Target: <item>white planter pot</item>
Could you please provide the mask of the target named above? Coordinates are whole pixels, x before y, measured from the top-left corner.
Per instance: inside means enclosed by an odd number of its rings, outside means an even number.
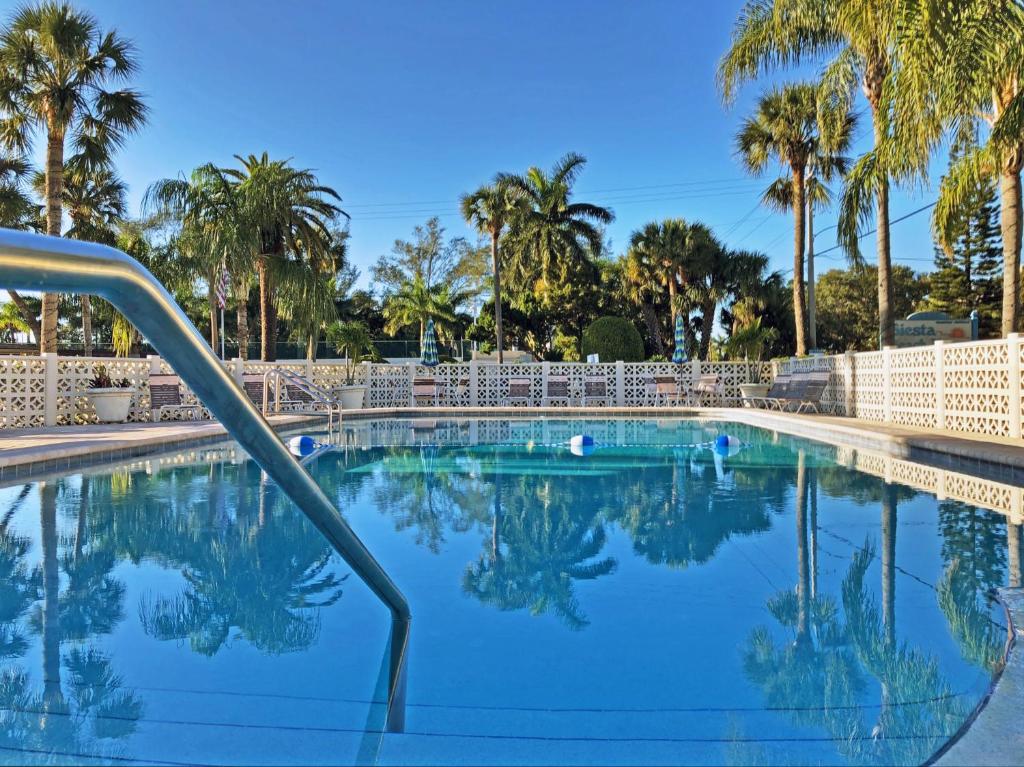
[[[126,422],[130,410],[134,391],[130,388],[99,388],[88,390],[87,395],[90,402],[94,407],[98,421],[106,423]]]
[[[758,384],[748,383],[746,384],[740,384],[739,387],[743,398],[760,398],[765,396],[770,388],[769,384]],[[748,401],[743,404],[748,407],[752,406]]]
[[[340,390],[340,398],[343,409],[347,410],[363,408],[366,390],[367,387],[363,385],[356,385],[352,386],[343,386]]]

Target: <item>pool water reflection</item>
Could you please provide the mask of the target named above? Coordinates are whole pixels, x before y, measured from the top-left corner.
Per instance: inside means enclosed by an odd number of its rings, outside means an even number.
[[[1005,617],[989,592],[1020,577],[1020,529],[998,513],[934,496],[840,466],[824,445],[745,428],[743,449],[723,454],[699,445],[736,426],[680,421],[601,422],[388,422],[353,426],[309,469],[408,597],[413,609],[403,733],[382,733],[389,646],[388,612],[253,464],[229,449],[198,451],[188,460],[145,463],[0,489],[0,759],[49,762],[382,763],[918,764],[929,757],[957,730],[986,690],[1005,650]],[[562,439],[584,427],[603,435],[594,454],[573,456]]]

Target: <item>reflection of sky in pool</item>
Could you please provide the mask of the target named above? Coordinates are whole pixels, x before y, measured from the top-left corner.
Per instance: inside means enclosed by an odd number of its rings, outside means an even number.
[[[984,693],[1005,641],[1004,615],[984,595],[1007,579],[1007,532],[1002,515],[932,496],[838,466],[815,444],[742,427],[743,449],[718,452],[685,445],[710,441],[726,427],[681,421],[620,424],[547,421],[543,424],[410,422],[375,431],[420,444],[368,448],[366,423],[344,439],[351,447],[319,456],[310,469],[409,599],[414,614],[408,655],[405,733],[381,734],[382,664],[388,659],[388,612],[250,462],[165,466],[155,473],[122,469],[0,489],[0,758],[10,762],[155,761],[178,763],[731,763],[920,763],[953,734]],[[594,453],[577,457],[562,443],[585,427],[599,435]]]

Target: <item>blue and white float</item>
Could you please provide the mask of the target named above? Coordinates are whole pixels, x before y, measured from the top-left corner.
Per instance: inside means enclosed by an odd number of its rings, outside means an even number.
[[[306,435],[298,435],[289,439],[288,446],[291,453],[297,457],[301,458],[309,455],[316,451],[319,446],[317,442],[310,436]]]
[[[582,456],[586,456],[592,454],[596,448],[595,442],[592,436],[583,434],[584,435],[575,435],[569,439],[569,445],[570,451],[573,455]]]

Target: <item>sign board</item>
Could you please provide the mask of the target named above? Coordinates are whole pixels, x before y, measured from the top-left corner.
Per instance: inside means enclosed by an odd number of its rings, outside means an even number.
[[[895,321],[895,339],[897,347],[904,347],[928,345],[940,340],[946,342],[960,342],[973,340],[976,336],[975,321],[971,319],[908,319]]]

